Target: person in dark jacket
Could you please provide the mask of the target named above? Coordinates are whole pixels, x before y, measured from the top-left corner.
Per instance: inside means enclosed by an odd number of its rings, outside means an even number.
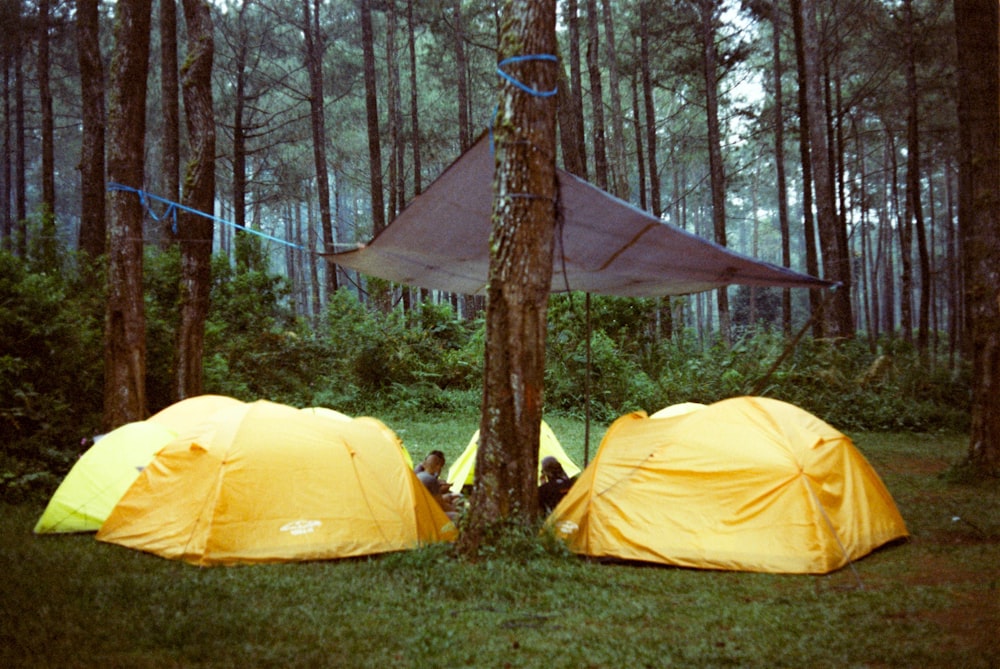
[[[574,482],[567,474],[557,459],[552,456],[546,456],[542,461],[541,484],[538,490],[540,508],[547,514],[551,512],[572,486]]]

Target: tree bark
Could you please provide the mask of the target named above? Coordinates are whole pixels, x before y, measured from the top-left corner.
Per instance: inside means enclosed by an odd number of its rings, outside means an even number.
[[[465,47],[464,19],[462,13],[462,0],[453,0],[451,10],[451,18],[454,31],[454,40],[453,44],[455,60],[456,89],[458,113],[458,130],[460,151],[464,153],[471,144],[471,136],[469,116],[469,99],[467,73],[468,68]]]
[[[210,214],[214,212],[215,190],[215,153],[216,139],[212,90],[212,72],[214,49],[211,13],[207,0],[182,0],[187,31],[188,53],[182,72],[182,91],[186,115],[186,124],[191,153],[184,180],[183,204],[193,210]],[[182,212],[177,216],[182,260],[180,321],[177,334],[176,395],[177,400],[202,394],[203,381],[204,327],[208,312],[211,283],[211,261],[214,220],[188,212]]]
[[[460,545],[469,555],[498,537],[494,529],[504,525],[531,528],[537,515],[537,475],[540,422],[542,417],[547,303],[551,280],[557,193],[555,166],[555,119],[554,98],[535,96],[506,83],[502,84],[495,130],[496,148],[490,270],[487,312],[483,402],[475,485]],[[499,57],[555,53],[555,0],[508,0],[505,9]],[[550,91],[557,80],[557,64],[542,60],[530,60],[511,66],[512,75],[536,91]]]
[[[820,41],[816,20],[814,0],[801,0],[807,111],[809,118],[809,133],[810,159],[815,197],[816,215],[822,252],[822,261],[825,278],[842,283],[825,315],[830,335],[840,338],[853,338],[853,319],[850,299],[851,283],[848,257],[842,257],[837,227],[839,223],[836,209],[833,174],[826,128],[820,57]]]
[[[904,5],[904,43],[906,54],[905,74],[907,101],[907,221],[912,223],[912,229],[916,232],[920,279],[917,347],[922,357],[926,360],[929,353],[929,323],[931,288],[930,262],[922,207],[919,117],[919,94],[916,73],[916,55],[915,51],[912,0],[905,0]]]
[[[958,54],[958,102],[960,157],[959,174],[959,224],[966,295],[970,354],[972,373],[972,400],[970,440],[967,463],[977,475],[1000,478],[1000,150],[1000,10],[1000,6],[993,0],[954,0]]]
[[[416,29],[413,8],[414,2],[407,2],[408,47],[410,68],[410,107],[412,138],[414,184],[414,197],[422,192],[421,165],[421,144],[419,124],[418,101],[417,63],[416,52]]]
[[[177,7],[176,0],[160,0],[161,78],[161,99],[163,128],[162,145],[162,185],[164,197],[176,202],[180,194],[180,132],[179,75],[177,21]],[[171,228],[173,220],[163,220],[162,241],[163,245],[173,238]]]
[[[608,178],[608,164],[604,115],[603,88],[599,54],[600,53],[597,0],[587,0],[587,32],[588,36],[586,57],[590,84],[592,113],[595,180],[595,184],[603,190],[607,190],[609,185]]]
[[[629,200],[628,167],[626,163],[626,153],[623,106],[621,97],[620,74],[615,42],[612,8],[609,0],[601,0],[603,21],[605,32],[604,46],[607,57],[607,67],[609,78],[609,96],[611,108],[612,142],[613,160],[611,165],[612,193],[621,199]]]
[[[79,69],[81,80],[81,98],[82,124],[80,169],[81,173],[81,215],[79,241],[80,251],[91,258],[97,258],[105,253],[106,245],[105,140],[104,68],[100,50],[99,19],[99,0],[78,0],[76,13]]]
[[[650,199],[650,210],[654,217],[659,218],[663,215],[662,208],[657,151],[656,115],[652,82],[652,76],[649,64],[650,59],[649,55],[650,37],[648,29],[651,9],[651,0],[640,0],[640,55],[644,110],[645,110],[647,163]]]
[[[117,190],[110,193],[108,292],[105,333],[104,430],[110,430],[129,422],[143,420],[146,416],[145,368],[146,350],[142,277],[143,259],[143,207],[135,193]],[[115,54],[111,64],[108,134],[108,179],[128,187],[139,189],[143,187],[146,104],[146,81],[149,55],[151,0],[123,0],[116,5]]]
[[[726,222],[726,183],[725,170],[721,147],[721,137],[718,112],[718,59],[715,41],[715,13],[718,8],[716,0],[700,0],[699,5],[700,16],[699,33],[702,50],[702,65],[706,96],[707,134],[710,170],[712,214],[715,242],[722,246],[727,246]],[[727,344],[731,341],[731,327],[728,294],[728,289],[724,287],[717,290],[717,302],[721,336]]]
[[[331,211],[329,177],[326,154],[325,103],[322,62],[325,49],[319,23],[320,0],[303,0],[303,7],[305,23],[304,30],[306,54],[305,55],[310,85],[310,116],[312,133],[314,165],[316,175],[322,234],[325,254],[335,252],[335,243]],[[337,289],[337,274],[335,266],[328,266],[326,274],[326,289],[328,299]],[[310,2],[315,2],[314,8],[310,9]],[[367,5],[368,0],[362,0],[362,5]]]
[[[774,97],[774,131],[777,199],[782,262],[783,267],[791,267],[790,229],[789,222],[787,184],[785,168],[784,129],[784,111],[782,77],[784,72],[781,57],[781,39],[782,25],[781,8],[775,2],[772,6],[772,54]],[[792,336],[792,315],[791,292],[788,288],[782,290],[782,331],[786,337]]]
[[[565,18],[567,26],[570,56],[569,60],[570,68],[570,84],[569,89],[572,117],[576,125],[573,132],[576,144],[575,152],[579,158],[576,174],[582,178],[587,180],[587,160],[583,108],[582,77],[580,42],[580,32],[577,0],[567,0],[565,7]]]
[[[0,165],[0,248],[8,252],[13,250],[13,238],[14,230],[11,203],[12,184],[11,111],[12,111],[10,77],[12,57],[9,50],[5,49],[2,55],[3,79],[3,138],[2,161]]]
[[[803,231],[807,273],[815,276],[819,276],[819,260],[816,242],[815,223],[813,212],[813,178],[810,161],[808,100],[801,0],[789,0],[792,13],[798,83],[797,99],[799,122],[799,142],[802,177],[802,191]],[[815,314],[822,301],[819,289],[809,289],[810,312]],[[825,337],[824,319],[816,318],[812,330],[814,339]]]
[[[55,185],[53,100],[50,82],[50,60],[49,14],[50,4],[49,0],[41,0],[38,4],[38,46],[37,69],[41,119],[41,131],[42,195],[43,217],[48,220],[43,223],[43,235],[55,235],[54,219],[56,199]]]

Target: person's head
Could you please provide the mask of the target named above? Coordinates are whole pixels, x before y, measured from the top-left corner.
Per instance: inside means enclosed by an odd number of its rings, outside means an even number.
[[[568,477],[562,466],[556,458],[552,456],[546,456],[542,461],[541,465],[543,478],[549,481]]]
[[[433,450],[426,456],[422,464],[424,470],[436,476],[440,473],[444,466],[445,462],[445,457],[442,451],[438,450]]]

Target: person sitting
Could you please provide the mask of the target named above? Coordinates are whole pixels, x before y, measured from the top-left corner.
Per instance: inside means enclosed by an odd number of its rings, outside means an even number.
[[[542,482],[538,490],[540,508],[547,514],[551,512],[566,494],[574,483],[574,479],[570,478],[556,458],[552,456],[546,456],[541,462],[541,476]]]
[[[438,478],[445,464],[445,456],[441,450],[431,450],[422,462],[418,463],[414,469],[418,479],[424,485],[441,507],[454,521],[457,517],[457,501],[460,496],[450,492],[450,484]]]

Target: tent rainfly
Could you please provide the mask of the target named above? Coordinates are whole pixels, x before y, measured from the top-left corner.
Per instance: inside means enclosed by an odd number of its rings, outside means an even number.
[[[219,412],[202,429],[177,438],[162,449],[120,500],[97,534],[96,539],[199,565],[315,560],[357,556],[415,548],[420,544],[454,539],[456,532],[453,524],[407,465],[398,442],[389,429],[372,418],[344,420],[262,400]]]
[[[120,499],[159,450],[177,436],[173,430],[157,422],[141,421],[123,425],[100,438],[78,459],[56,490],[33,529],[38,534],[85,532],[96,532]]]
[[[640,412],[620,417],[608,430],[596,456],[546,521],[574,552],[590,556],[643,561],[695,568],[784,573],[827,573],[861,557],[887,542],[907,536],[906,527],[891,496],[872,467],[846,436],[804,410],[779,400],[740,396],[671,417],[653,419]]]
[[[742,255],[669,224],[563,170],[558,170],[560,218],[553,261],[552,292],[582,291],[597,294],[641,297],[689,294],[734,284],[787,287],[828,287],[835,284]],[[453,163],[438,178],[365,247],[326,255],[331,262],[369,275],[409,285],[464,294],[485,294],[488,280],[494,162],[488,138],[484,136]]]

